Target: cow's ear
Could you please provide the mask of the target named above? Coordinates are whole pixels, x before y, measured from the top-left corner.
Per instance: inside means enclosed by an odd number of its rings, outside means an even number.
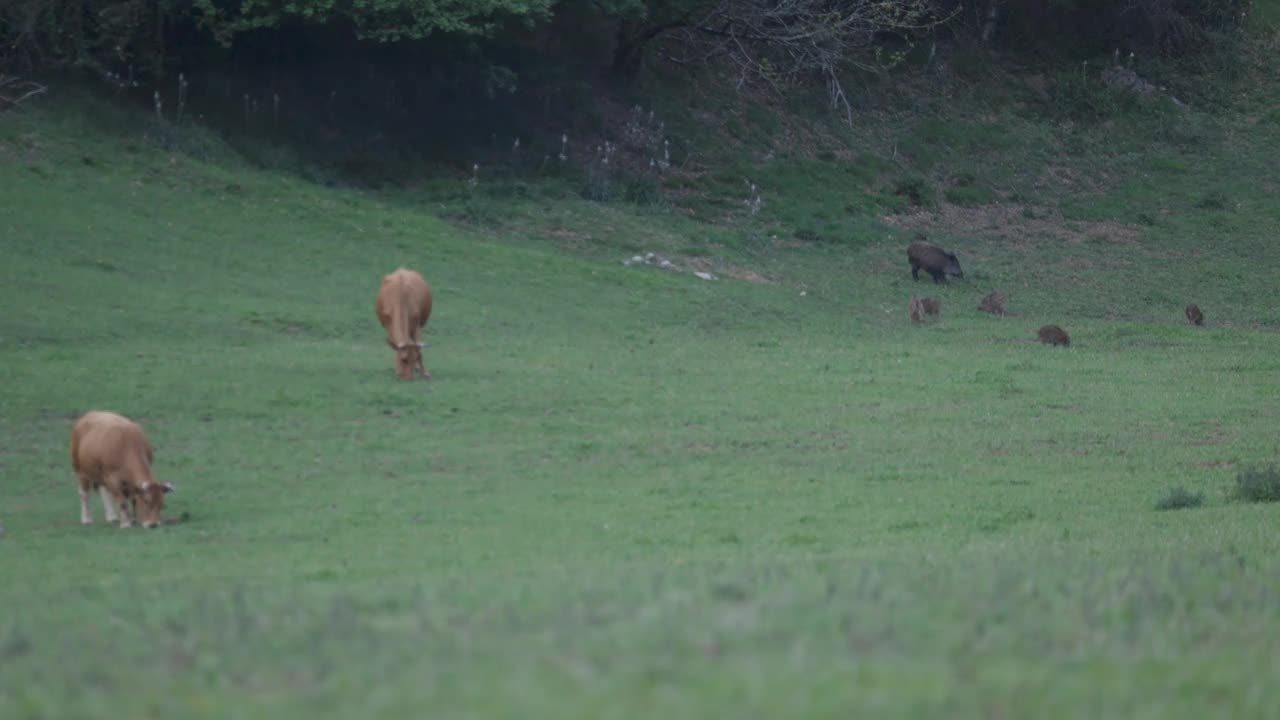
[[[176,490],[176,486],[171,483],[163,483],[162,486],[165,493],[172,492]]]

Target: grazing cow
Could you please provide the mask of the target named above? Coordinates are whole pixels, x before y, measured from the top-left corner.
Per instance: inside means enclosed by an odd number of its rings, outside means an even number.
[[[402,267],[383,277],[377,296],[375,308],[377,317],[387,333],[387,342],[395,351],[395,369],[400,379],[413,379],[418,371],[425,379],[431,376],[423,364],[421,349],[421,331],[427,322],[432,308],[432,295],[429,286],[419,273]]]
[[[146,528],[158,527],[166,493],[173,491],[175,487],[168,483],[158,483],[153,478],[151,468],[154,453],[140,426],[121,415],[104,411],[89,411],[77,420],[72,429],[70,439],[70,451],[73,467],[78,479],[82,524],[91,524],[93,520],[88,507],[89,493],[96,488],[100,493],[107,522],[119,521],[121,529],[131,527],[135,518]]]
[[[1186,306],[1185,311],[1184,311],[1188,321],[1194,325],[1203,325],[1204,320],[1204,316],[1201,310],[1197,305],[1193,303]]]
[[[913,278],[918,281],[918,271],[923,268],[933,279],[935,283],[945,283],[947,274],[964,279],[963,273],[956,255],[930,243],[920,240],[911,242],[907,250],[907,254]]]

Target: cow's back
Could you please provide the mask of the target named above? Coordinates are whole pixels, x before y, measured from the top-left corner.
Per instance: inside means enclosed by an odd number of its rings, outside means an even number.
[[[402,267],[383,277],[377,297],[375,310],[381,324],[388,329],[396,316],[402,317],[407,325],[421,327],[427,322],[432,308],[432,297],[430,287],[418,272]],[[409,328],[397,328],[399,332]]]
[[[100,481],[106,474],[128,470],[132,474],[142,474],[147,476],[134,478],[139,482],[149,480],[149,468],[153,458],[153,451],[141,427],[129,419],[115,413],[104,411],[89,411],[73,425],[71,436],[71,454],[74,470]]]

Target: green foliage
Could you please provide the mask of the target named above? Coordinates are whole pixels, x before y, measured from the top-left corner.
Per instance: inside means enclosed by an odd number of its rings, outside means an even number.
[[[664,201],[660,183],[660,176],[656,173],[646,173],[627,177],[623,181],[622,197],[628,202],[638,205],[661,205]]]
[[[900,178],[894,182],[892,190],[893,194],[906,200],[910,207],[933,207],[936,203],[936,193],[928,180],[921,176],[915,175],[911,175]]]
[[[977,179],[971,172],[961,172],[951,178],[951,186],[947,188],[944,195],[948,202],[958,205],[972,207],[992,203],[996,198],[992,189],[984,184],[979,183]]]
[[[952,204],[969,207],[974,207],[991,203],[996,199],[992,190],[984,186],[966,185],[968,186],[956,186],[948,188],[945,193],[946,200]]]
[[[1226,195],[1218,191],[1214,191],[1203,195],[1195,204],[1196,208],[1214,210],[1223,210],[1228,209],[1230,202]]]
[[[376,43],[399,43],[421,41],[437,36],[489,37],[512,28],[546,22],[552,16],[553,0],[465,0],[459,3],[436,0],[244,0],[235,3],[215,0],[14,0],[0,5],[0,38],[10,49],[9,57],[0,56],[0,61],[20,61],[30,65],[58,62],[118,72],[127,82],[164,76],[166,59],[181,53],[201,58],[202,64],[217,56],[206,48],[212,40],[228,48],[245,34],[277,33],[288,40],[297,25],[350,24],[358,38]]]
[[[1130,3],[1101,3],[1090,0],[1060,0],[1053,2],[1038,0],[1010,0],[1001,4],[1001,30],[997,40],[1004,46],[1023,51],[1034,50],[1081,58],[1100,55],[1119,47],[1175,55],[1190,54],[1211,49],[1216,42],[1229,42],[1243,30],[1254,0],[1136,0]],[[970,31],[976,33],[984,18],[974,16]]]
[[[1050,90],[1051,104],[1055,115],[1077,120],[1096,121],[1104,120],[1132,110],[1142,101],[1131,93],[1113,89],[1103,84],[1098,76],[1084,64],[1075,69],[1058,71]]]
[[[1248,468],[1236,473],[1235,497],[1240,500],[1248,502],[1280,502],[1280,467],[1273,466]]]
[[[237,34],[264,29],[274,29],[295,20],[313,23],[328,23],[346,19],[352,23],[359,37],[380,42],[399,42],[425,39],[435,34],[478,35],[492,34],[504,22],[515,20],[529,22],[546,20],[551,14],[552,0],[466,0],[462,2],[444,2],[440,0],[364,0],[356,2],[340,2],[336,0],[242,0],[234,10],[214,0],[194,0],[197,21],[210,28],[219,41],[229,45]]]
[[[1194,493],[1185,489],[1184,487],[1179,486],[1172,489],[1156,503],[1155,509],[1161,511],[1175,510],[1199,507],[1204,503],[1204,493]]]

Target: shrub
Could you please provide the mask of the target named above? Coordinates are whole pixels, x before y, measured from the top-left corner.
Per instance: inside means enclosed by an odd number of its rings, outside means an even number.
[[[661,189],[659,176],[651,173],[624,177],[622,181],[622,194],[627,201],[640,205],[659,205],[665,200]]]
[[[1214,191],[1204,196],[1196,203],[1196,207],[1201,209],[1216,210],[1224,210],[1228,208],[1230,202],[1228,197],[1224,194],[1220,192]]]
[[[926,207],[935,205],[935,193],[928,181],[919,176],[909,176],[900,179],[894,184],[893,193],[898,196],[905,198],[914,206]]]
[[[1193,493],[1180,486],[1172,489],[1156,503],[1155,509],[1160,511],[1173,510],[1197,507],[1204,503],[1204,493]]]
[[[945,198],[951,204],[968,207],[974,207],[992,203],[995,199],[993,192],[988,188],[976,186],[963,185],[950,188],[945,192]]]
[[[1280,467],[1273,465],[1265,468],[1252,468],[1243,470],[1237,474],[1236,479],[1235,497],[1240,500],[1250,502],[1273,502],[1280,501]]]

